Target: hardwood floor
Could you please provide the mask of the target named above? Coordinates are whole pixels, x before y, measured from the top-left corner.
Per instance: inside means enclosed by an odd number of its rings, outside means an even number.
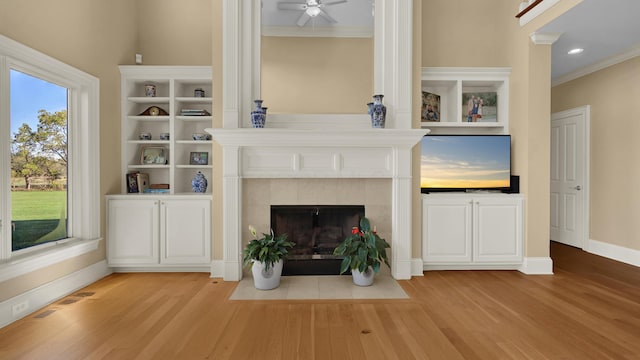
[[[640,359],[640,269],[596,256],[562,245],[552,243],[551,252],[555,267],[553,276],[529,276],[513,271],[442,271],[426,272],[424,277],[399,282],[411,298],[406,300],[369,300],[233,301],[228,299],[236,284],[208,278],[207,274],[193,273],[114,274],[23,319],[0,330],[0,359],[537,359]]]

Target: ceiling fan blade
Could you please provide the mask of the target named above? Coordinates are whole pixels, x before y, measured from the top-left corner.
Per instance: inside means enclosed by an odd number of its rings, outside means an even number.
[[[325,2],[319,3],[320,8],[321,7],[326,6],[339,5],[337,4],[347,3],[347,0],[337,0],[339,1]]]
[[[306,3],[299,3],[283,2],[279,2],[278,5],[278,9],[283,10],[302,10],[302,11],[306,10],[308,6],[307,5]]]
[[[326,20],[331,23],[337,23],[337,20],[336,20],[325,12],[324,10],[320,9],[319,9],[320,11],[318,15],[322,17]]]
[[[300,27],[304,26],[309,20],[312,17],[305,12],[303,12],[296,24]]]

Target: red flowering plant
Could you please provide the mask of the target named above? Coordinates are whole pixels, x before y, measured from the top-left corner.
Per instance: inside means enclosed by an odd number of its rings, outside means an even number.
[[[374,229],[372,230],[369,220],[364,216],[360,221],[360,226],[352,228],[352,234],[347,237],[343,242],[334,249],[334,255],[344,257],[341,264],[340,275],[349,269],[353,270],[356,269],[364,274],[370,266],[376,274],[380,269],[381,262],[383,262],[390,267],[385,249],[390,247],[386,240],[379,237]]]

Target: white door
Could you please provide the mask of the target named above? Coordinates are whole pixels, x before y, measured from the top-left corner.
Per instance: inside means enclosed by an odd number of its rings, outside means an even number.
[[[158,249],[159,217],[159,206],[157,200],[118,200],[108,200],[107,229],[107,241],[108,261],[110,265],[125,265],[158,264],[159,260]]]
[[[585,238],[588,234],[588,172],[589,150],[589,106],[586,106],[552,114],[551,119],[551,180],[550,239],[562,243],[580,248],[584,248],[587,243]]]

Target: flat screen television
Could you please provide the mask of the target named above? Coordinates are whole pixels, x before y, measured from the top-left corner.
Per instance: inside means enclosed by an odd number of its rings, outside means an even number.
[[[421,189],[423,193],[449,191],[489,190],[508,190],[511,185],[511,142],[510,135],[425,135],[421,142]]]

